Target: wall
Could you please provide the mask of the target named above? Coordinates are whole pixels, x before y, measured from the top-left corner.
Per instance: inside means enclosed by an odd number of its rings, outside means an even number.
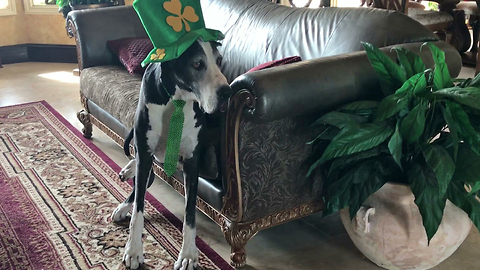
[[[0,16],[0,46],[23,44],[27,43],[46,44],[67,44],[74,45],[75,41],[67,36],[65,29],[65,20],[61,14],[44,15],[30,14],[25,14],[23,0],[16,0],[16,4],[17,14],[9,16]]]

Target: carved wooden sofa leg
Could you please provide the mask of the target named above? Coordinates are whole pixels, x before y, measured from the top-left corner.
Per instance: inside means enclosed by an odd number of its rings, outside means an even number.
[[[92,136],[92,125],[90,117],[90,114],[84,109],[83,109],[78,112],[77,113],[77,117],[79,120],[84,126],[84,128],[82,128],[82,133],[85,138],[91,138]]]
[[[249,240],[258,233],[259,229],[254,226],[239,224],[235,222],[225,222],[222,227],[222,231],[225,237],[226,241],[230,244],[231,248],[231,253],[230,257],[231,261],[230,263],[234,268],[242,267],[246,265],[246,254],[245,247]]]

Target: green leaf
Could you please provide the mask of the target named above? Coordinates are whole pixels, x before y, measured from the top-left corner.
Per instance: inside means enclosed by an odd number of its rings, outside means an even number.
[[[446,97],[451,98],[460,103],[471,107],[476,109],[480,109],[480,88],[474,87],[469,86],[464,88],[456,87],[442,89],[430,94],[430,96],[443,98]]]
[[[423,225],[426,231],[428,242],[431,240],[437,231],[442,219],[446,201],[446,197],[440,197],[439,194],[437,182],[434,173],[431,168],[426,165],[422,166],[415,161],[409,168],[407,175],[410,185],[410,187],[415,197],[415,203],[418,207],[423,221]]]
[[[369,117],[375,113],[377,109],[379,102],[375,101],[356,101],[343,106],[338,109],[338,111],[357,115],[361,116],[365,116]]]
[[[416,94],[420,94],[421,93],[426,92],[427,81],[426,80],[424,71],[420,73],[416,74],[411,77],[403,84],[401,88],[396,91],[396,94],[406,92],[411,92]]]
[[[370,149],[377,146],[383,142],[393,133],[393,129],[387,123],[382,122],[378,123],[370,123],[362,125],[359,129],[350,129],[343,133],[339,133],[330,143],[323,154],[323,156],[312,165],[307,175],[310,176],[314,169],[325,162],[332,159],[356,153]]]
[[[472,149],[476,154],[480,155],[480,136],[478,132],[474,129],[470,122],[469,118],[467,114],[460,105],[453,102],[448,101],[444,101],[446,106],[446,109],[450,111],[454,122],[455,126],[460,138],[467,142],[472,148]]]
[[[364,117],[352,114],[345,113],[341,112],[333,111],[324,115],[315,121],[312,125],[312,126],[322,124],[326,124],[334,126],[338,128],[342,129],[349,125],[356,125],[360,124],[365,123],[368,119]]]
[[[318,141],[319,140],[333,140],[334,137],[338,135],[341,130],[333,126],[329,126],[324,130],[313,140],[309,142],[307,142],[308,145],[312,144]]]
[[[407,78],[408,78],[414,75],[414,74],[411,63],[410,62],[406,55],[406,49],[402,47],[394,47],[395,50],[397,54],[397,58],[400,65],[404,70]]]
[[[476,87],[480,87],[480,73],[478,74],[472,79],[468,85],[469,86]]]
[[[346,169],[353,164],[359,161],[380,155],[382,153],[387,153],[388,149],[383,145],[382,144],[378,146],[371,149],[335,159],[330,166],[328,176],[332,175],[335,171],[342,171]]]
[[[402,121],[400,127],[400,132],[403,139],[409,144],[414,142],[418,140],[424,131],[426,118],[425,112],[426,114],[427,107],[425,103],[420,103],[410,111],[407,115]]]
[[[434,90],[438,90],[447,87],[452,87],[453,83],[446,64],[445,59],[445,53],[432,43],[425,43],[430,49],[435,63],[434,76],[433,84],[434,86]]]
[[[409,97],[406,92],[400,92],[402,93],[398,93],[385,97],[380,103],[377,110],[375,121],[382,121],[394,115],[399,112],[408,105]]]
[[[458,155],[456,163],[456,168],[453,176],[451,181],[456,182],[469,183],[470,185],[474,185],[478,182],[480,182],[480,156],[476,154],[465,144],[460,144],[459,146]]]
[[[473,79],[470,78],[466,79],[461,79],[463,80],[459,85],[458,83],[458,87],[464,88],[470,85],[472,80]]]
[[[480,231],[480,202],[473,196],[468,195],[462,182],[452,182],[447,192],[447,198],[454,204],[458,207],[465,211],[479,231]]]
[[[480,132],[480,110],[475,109],[467,106],[462,106],[462,107],[467,114],[469,118],[470,122],[474,129],[478,132]]]
[[[356,101],[345,105],[340,107],[338,110],[341,111],[346,111],[348,112],[367,109],[375,110],[378,106],[379,103],[380,102],[367,100],[368,101]]]
[[[408,78],[414,74],[417,74],[425,71],[427,69],[426,68],[421,57],[410,51],[402,47],[397,47],[393,48],[397,51],[397,57],[400,50],[402,54],[404,54],[410,64],[411,69],[413,74],[409,76],[407,75]]]
[[[372,44],[363,42],[364,47],[370,62],[375,71],[379,77],[380,84],[385,97],[393,93],[397,89],[405,82],[406,78],[405,74],[402,70],[400,66],[398,65],[384,53],[374,46]]]
[[[472,189],[469,193],[469,195],[471,195],[479,191],[480,189],[480,182],[476,182],[472,187]]]
[[[453,141],[454,153],[453,158],[454,156],[454,160],[456,160],[458,155],[458,145],[460,140],[459,139],[456,124],[453,118],[452,114],[450,110],[450,107],[447,108],[443,106],[440,106],[442,111],[442,113],[449,129],[452,140]]]
[[[324,199],[326,203],[325,209],[323,212],[323,216],[326,216],[330,214],[338,211],[348,206],[350,199],[350,187],[351,187],[354,175],[354,171],[348,171],[345,175],[340,178],[336,179],[327,178],[324,189],[325,189]]]
[[[397,124],[395,131],[389,141],[388,146],[390,152],[395,162],[397,163],[400,168],[402,168],[401,160],[402,152],[402,138],[399,131],[399,125]]]
[[[428,165],[434,171],[438,183],[439,193],[439,197],[443,197],[446,192],[451,179],[455,171],[455,164],[453,160],[450,156],[448,152],[443,147],[429,144],[422,145],[422,152]]]
[[[395,166],[391,157],[385,156],[379,156],[375,158],[367,160],[358,165],[353,178],[353,184],[350,190],[351,194],[350,197],[349,206],[350,218],[352,219],[368,197],[377,191],[388,181],[392,180],[391,174],[393,174],[397,171],[391,167]]]

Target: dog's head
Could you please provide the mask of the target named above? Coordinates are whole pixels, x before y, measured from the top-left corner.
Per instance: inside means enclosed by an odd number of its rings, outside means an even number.
[[[204,42],[197,39],[179,58],[163,63],[162,64],[162,80],[170,80],[172,86],[181,91],[186,91],[192,94],[191,96],[197,101],[202,109],[207,113],[212,113],[216,111],[225,100],[229,98],[231,90],[224,75],[222,74],[220,69],[222,61],[222,57],[217,49],[220,43],[214,42]],[[181,92],[175,94],[182,96]],[[164,75],[170,77],[165,79]]]

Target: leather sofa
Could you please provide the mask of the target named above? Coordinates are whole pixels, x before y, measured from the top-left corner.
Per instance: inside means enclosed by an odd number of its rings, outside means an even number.
[[[342,104],[362,99],[375,99],[381,96],[378,78],[371,67],[360,41],[370,42],[386,51],[394,59],[390,46],[398,44],[422,55],[428,66],[432,66],[432,60],[427,49],[420,51],[421,44],[430,40],[444,50],[451,75],[456,78],[461,68],[461,58],[456,50],[417,22],[401,13],[378,9],[356,8],[333,8],[311,9],[286,7],[262,0],[201,0],[207,27],[221,30],[225,35],[221,52],[224,57],[223,71],[234,91],[225,112],[211,117],[207,129],[212,143],[204,158],[204,167],[210,167],[199,180],[197,207],[219,225],[232,249],[232,266],[243,266],[246,262],[245,245],[258,231],[321,211],[324,207],[321,199],[322,179],[320,171],[310,179],[305,178],[310,163],[312,148],[306,144],[318,131],[308,127],[314,119]],[[67,19],[67,29],[76,39],[80,77],[80,95],[83,108],[77,115],[84,126],[84,136],[92,137],[92,123],[114,139],[119,145],[123,145],[123,138],[132,126],[141,78],[127,73],[107,47],[107,41],[128,37],[143,37],[147,36],[132,6],[123,6],[70,12]],[[262,63],[295,55],[301,56],[302,62],[243,74],[248,70]],[[183,182],[180,171],[169,179],[163,172],[160,165],[156,164],[155,173],[183,195]]]

